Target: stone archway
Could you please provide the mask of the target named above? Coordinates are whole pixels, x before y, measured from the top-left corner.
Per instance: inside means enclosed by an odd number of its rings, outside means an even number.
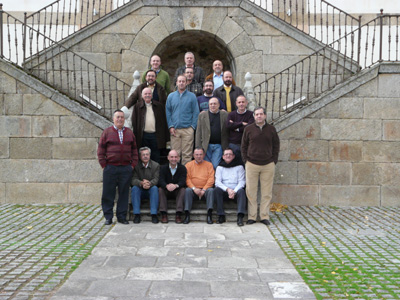
[[[177,68],[184,64],[184,54],[189,51],[195,53],[196,64],[204,69],[206,76],[212,72],[212,62],[217,59],[222,61],[225,70],[231,70],[235,75],[235,67],[234,58],[224,42],[208,32],[195,30],[193,31],[183,31],[177,32],[165,38],[155,49],[153,54],[158,54],[162,59],[164,71],[165,70],[173,77]]]

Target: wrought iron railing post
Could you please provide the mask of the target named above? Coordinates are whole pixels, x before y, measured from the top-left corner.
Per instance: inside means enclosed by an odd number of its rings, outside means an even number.
[[[360,65],[361,46],[361,20],[362,16],[360,15],[359,14],[358,29],[358,40],[357,44],[358,42],[357,49],[357,64]]]
[[[0,58],[1,58],[5,57],[3,55],[3,5],[4,4],[0,3]]]
[[[383,44],[382,46],[383,40],[383,9],[381,9],[380,12],[381,12],[380,15],[380,43],[379,47],[380,51],[379,56],[379,62],[382,62],[382,52],[383,46],[382,48]]]
[[[27,24],[27,14],[25,11],[24,16],[24,20],[22,34],[23,35],[22,38],[23,57],[22,66],[25,62],[26,58],[26,40],[27,36],[26,32]]]

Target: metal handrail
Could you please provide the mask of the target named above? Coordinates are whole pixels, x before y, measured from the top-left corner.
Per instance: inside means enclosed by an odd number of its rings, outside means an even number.
[[[399,48],[400,15],[390,15],[384,16],[381,10],[381,15],[332,43],[326,46],[255,86],[254,90],[256,94],[258,105],[266,107],[271,122],[275,122],[283,116],[300,107],[311,103],[315,98],[332,89],[339,84],[363,70],[383,61],[395,62],[400,61]]]
[[[356,18],[342,10],[323,0],[248,0],[252,3],[305,33],[325,44],[329,44],[346,35],[360,26],[361,22],[361,18]]]
[[[1,33],[7,36],[9,50],[1,53],[1,58],[21,67],[27,72],[85,106],[97,112],[101,115],[110,119],[114,110],[122,106],[130,90],[130,85],[104,70],[95,65],[83,57],[71,51],[60,44],[20,21],[4,11],[0,10],[0,18],[5,19],[6,31]],[[29,59],[24,58],[22,62],[18,55],[22,47],[22,52],[27,55]],[[45,47],[51,51],[44,51]]]
[[[38,11],[26,16],[26,23],[32,28],[43,33],[43,35],[56,41],[60,41],[72,34],[100,19],[131,1],[132,0],[87,0],[86,2],[81,0],[57,0]]]

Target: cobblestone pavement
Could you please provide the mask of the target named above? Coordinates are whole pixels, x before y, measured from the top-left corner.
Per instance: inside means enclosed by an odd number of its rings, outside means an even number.
[[[0,212],[0,300],[7,299],[37,299],[46,299],[50,292],[62,284],[67,276],[75,269],[109,230],[111,228],[103,226],[103,219],[100,206],[72,205],[63,206],[57,205],[29,205],[1,204]]]
[[[400,208],[356,207],[339,208],[333,207],[297,207],[293,206],[281,213],[275,213],[272,218],[273,224],[270,228],[272,233],[318,299],[400,299]]]

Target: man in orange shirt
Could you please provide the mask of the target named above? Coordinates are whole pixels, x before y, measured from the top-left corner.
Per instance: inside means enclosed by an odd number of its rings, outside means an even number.
[[[205,198],[207,205],[207,224],[213,224],[212,215],[214,201],[214,197],[213,188],[215,178],[215,174],[213,166],[210,162],[204,161],[205,154],[204,149],[200,147],[196,147],[193,153],[194,160],[191,161],[186,164],[187,174],[186,184],[187,186],[185,193],[185,217],[183,224],[190,224],[190,213],[192,206],[194,197],[200,200],[203,198]]]

